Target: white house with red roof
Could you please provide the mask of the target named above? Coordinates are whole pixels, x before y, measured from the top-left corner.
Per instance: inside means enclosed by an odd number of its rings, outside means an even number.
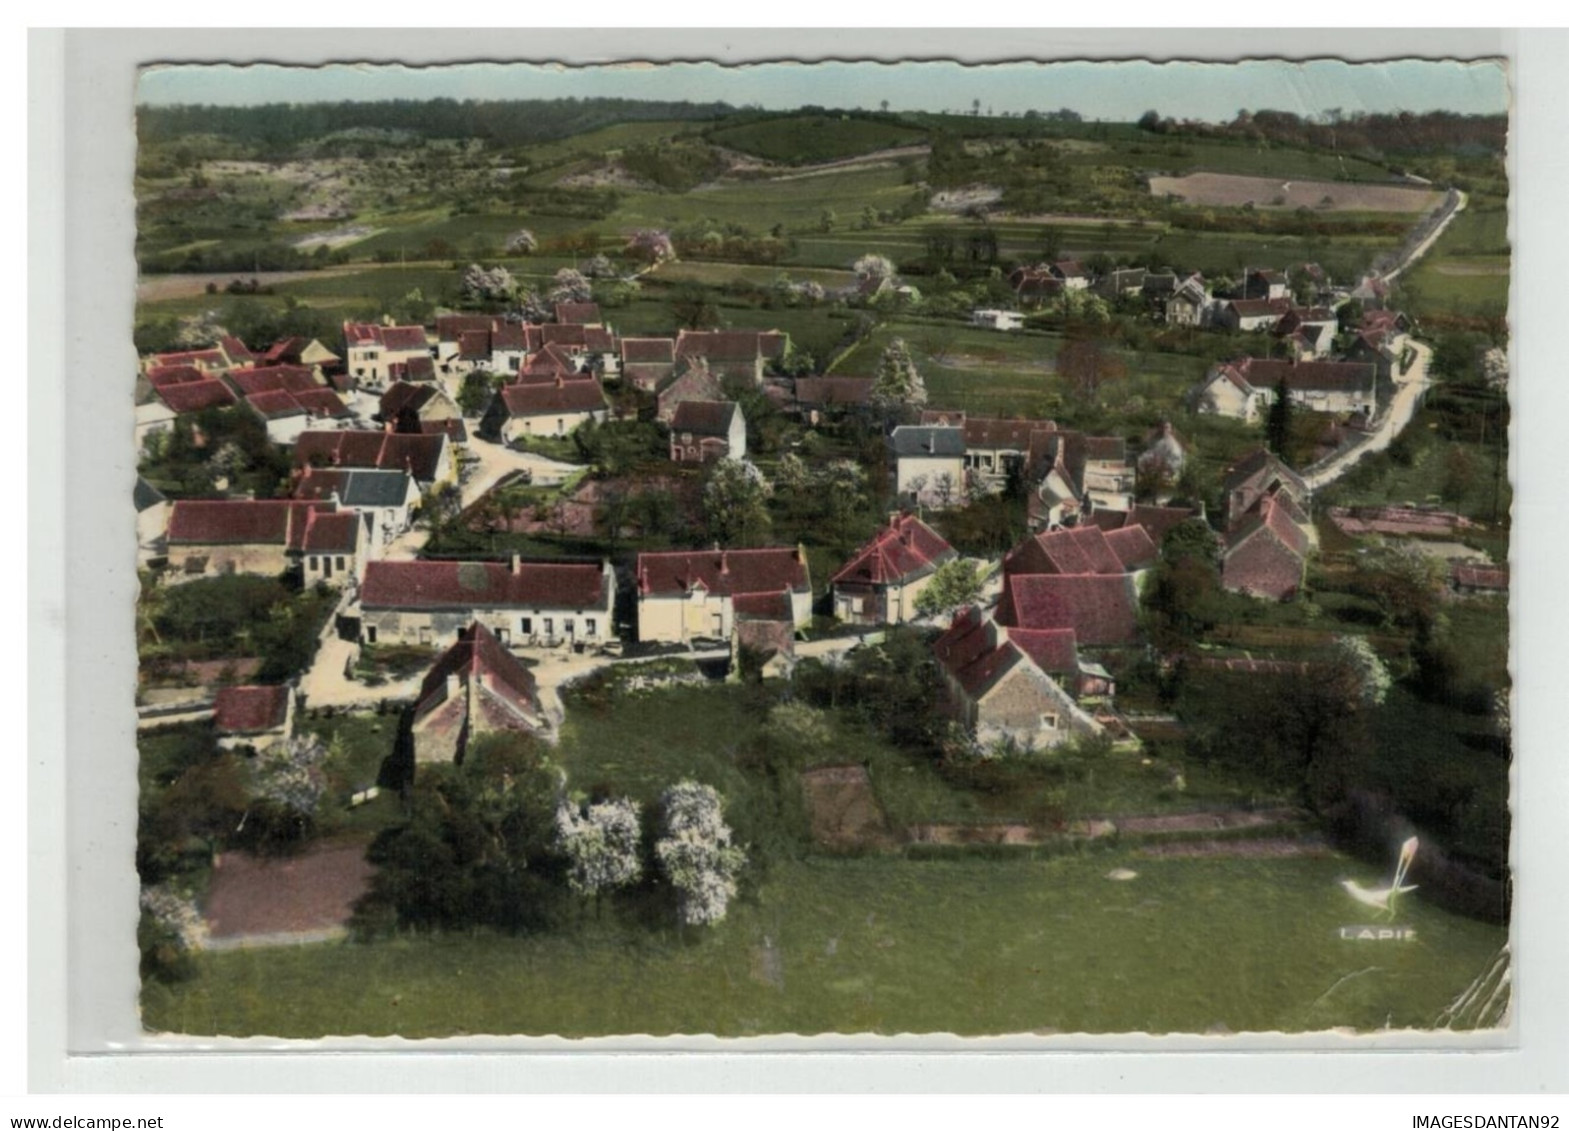
[[[1272,402],[1282,381],[1294,403],[1311,411],[1327,413],[1365,413],[1369,418],[1377,412],[1377,367],[1371,363],[1244,357],[1214,366],[1196,392],[1196,411],[1255,422]]]
[[[730,640],[739,613],[782,619],[787,617],[796,629],[811,621],[812,593],[805,551],[800,546],[753,549],[725,549],[640,553],[635,566],[639,640],[646,642],[689,643],[697,639]]]
[[[415,358],[431,359],[432,352],[423,326],[397,326],[388,324],[344,322],[347,375],[357,383],[375,390],[380,390],[406,370],[408,363]]]
[[[549,722],[542,707],[535,678],[483,623],[476,622],[459,631],[457,640],[439,657],[425,677],[409,719],[415,763],[462,763],[470,745],[478,738],[490,733],[511,732],[539,735],[549,730]]]
[[[983,746],[1006,739],[1028,747],[1050,747],[1076,737],[1103,733],[1103,726],[1079,705],[1060,680],[1075,686],[1082,677],[1072,629],[1034,630],[1007,627],[984,615],[978,607],[970,606],[956,615],[950,627],[932,646],[955,715]]]
[[[901,513],[890,516],[890,521],[831,578],[834,614],[842,621],[860,624],[900,624],[917,618],[916,598],[929,585],[939,566],[958,557],[956,550],[939,534],[913,514]]]
[[[590,374],[569,379],[561,374],[546,382],[521,382],[505,386],[498,390],[479,425],[480,433],[510,443],[524,437],[560,437],[570,435],[588,421],[604,422],[609,417],[609,407],[599,380]]]
[[[609,561],[525,560],[514,554],[509,561],[374,561],[367,567],[358,598],[363,643],[441,644],[458,639],[459,632],[477,621],[508,648],[603,646],[616,639],[612,618],[616,588],[615,576]]]
[[[404,471],[424,489],[456,480],[456,464],[449,436],[443,432],[412,434],[386,431],[342,430],[338,431],[306,431],[298,437],[294,446],[293,461],[297,476],[309,467],[332,468],[355,468]]]

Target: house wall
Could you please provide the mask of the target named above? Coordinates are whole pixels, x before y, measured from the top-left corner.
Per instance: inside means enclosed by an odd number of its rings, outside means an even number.
[[[170,583],[234,573],[271,577],[276,577],[288,571],[291,565],[289,556],[283,546],[252,544],[229,544],[215,545],[182,544],[169,547],[168,559],[171,571],[166,578]],[[186,573],[186,562],[190,559],[204,557],[208,560],[204,572],[195,574]]]
[[[416,764],[459,762],[463,749],[464,725],[468,715],[466,691],[459,687],[458,694],[448,699],[414,724],[412,730],[415,760]]]
[[[1204,413],[1224,416],[1251,422],[1257,419],[1256,400],[1224,378],[1217,378],[1206,387],[1199,410]]]
[[[1082,734],[1095,733],[1100,729],[1054,681],[1028,664],[1020,664],[980,698],[977,707],[977,736],[983,739],[993,733],[999,737],[1006,735],[1033,742],[1036,746],[1052,746]]]
[[[609,587],[605,607],[582,609],[539,607],[496,607],[453,610],[361,609],[361,642],[446,646],[456,641],[459,632],[477,620],[513,650],[576,643],[604,644],[616,639],[612,619],[613,586]]]
[[[728,639],[733,627],[733,603],[729,597],[698,592],[688,596],[640,596],[638,607],[638,633],[640,641],[686,642],[698,637]]]
[[[1261,530],[1223,558],[1221,576],[1222,586],[1231,591],[1283,601],[1300,590],[1305,571],[1305,560],[1277,540]]]
[[[143,560],[152,554],[166,534],[170,504],[166,501],[157,503],[138,513],[136,522],[138,546],[144,551]]]
[[[379,345],[365,346],[352,346],[347,349],[346,372],[363,385],[380,389],[389,384],[391,364],[405,364],[413,357],[430,356],[429,349],[388,351]]]
[[[897,460],[897,490],[901,496],[906,496],[914,490],[912,484],[924,480],[917,498],[923,506],[940,506],[936,485],[940,477],[945,474],[952,478],[951,505],[961,505],[964,500],[965,473],[963,456],[941,457],[908,456]]]
[[[569,435],[589,419],[603,423],[608,418],[608,409],[588,412],[553,414],[547,416],[510,418],[502,425],[501,432],[504,441],[510,442],[524,436],[548,436],[557,437]]]

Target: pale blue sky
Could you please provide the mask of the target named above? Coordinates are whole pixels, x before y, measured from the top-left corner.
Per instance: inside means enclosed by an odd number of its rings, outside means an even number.
[[[1118,62],[1015,63],[969,66],[949,62],[769,64],[726,67],[711,63],[567,68],[535,64],[460,64],[422,68],[361,64],[308,68],[271,65],[177,65],[148,70],[142,77],[137,101],[148,104],[194,103],[243,104],[407,98],[510,99],[605,96],[664,100],[719,101],[784,110],[810,103],[834,108],[875,108],[885,98],[893,109],[968,111],[974,98],[995,112],[1071,108],[1092,119],[1131,120],[1152,107],[1169,116],[1228,121],[1240,109],[1278,109],[1310,114],[1332,107],[1370,112],[1448,110],[1464,113],[1502,113],[1508,108],[1507,78],[1502,64],[1420,60],[1353,64],[1332,60],[1303,62],[1255,61],[1233,64]]]

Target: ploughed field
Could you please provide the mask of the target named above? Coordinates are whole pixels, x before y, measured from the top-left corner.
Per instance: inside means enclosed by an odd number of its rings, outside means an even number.
[[[1174,194],[1190,205],[1225,207],[1240,207],[1250,204],[1259,209],[1293,210],[1301,208],[1329,211],[1416,213],[1429,211],[1438,206],[1443,194],[1432,189],[1403,184],[1282,179],[1196,171],[1181,177],[1150,177],[1150,192],[1157,196]]]

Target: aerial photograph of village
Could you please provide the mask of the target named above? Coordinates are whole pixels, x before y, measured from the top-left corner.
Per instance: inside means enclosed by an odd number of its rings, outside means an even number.
[[[135,522],[140,1006],[149,1033],[201,1036],[1025,1035],[1472,1032],[1510,1024],[1509,71],[1501,61],[1270,62],[1213,66],[1104,63],[347,67],[168,65],[141,72],[136,119]]]

